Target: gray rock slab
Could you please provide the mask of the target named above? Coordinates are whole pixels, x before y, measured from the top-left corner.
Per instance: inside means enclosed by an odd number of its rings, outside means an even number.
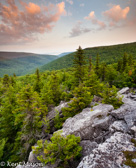
[[[130,135],[118,132],[116,132],[116,133],[104,142],[105,143],[99,144],[98,148],[95,148],[90,155],[87,156],[83,158],[83,159],[80,163],[77,168],[122,168],[122,166],[121,166],[124,159],[124,155],[123,155],[122,151],[128,150],[130,151],[134,151],[135,149],[134,144],[131,142],[130,141],[132,137]]]

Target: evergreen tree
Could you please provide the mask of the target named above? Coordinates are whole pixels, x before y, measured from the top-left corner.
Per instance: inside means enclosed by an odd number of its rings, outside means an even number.
[[[78,48],[76,53],[74,57],[74,61],[75,75],[74,73],[75,79],[75,85],[77,86],[81,83],[82,83],[84,78],[85,72],[85,67],[86,63],[84,54],[82,49],[79,45],[79,48]]]
[[[91,73],[92,67],[92,57],[90,55],[89,60],[89,75]]]
[[[46,106],[42,105],[41,101],[36,91],[35,93],[30,85],[25,86],[27,87],[21,88],[23,89],[19,92],[17,101],[18,105],[18,107],[15,111],[14,113],[16,114],[15,124],[21,124],[21,129],[18,133],[17,144],[16,142],[15,150],[19,151],[17,149],[21,150],[21,153],[24,158],[25,156],[25,160],[26,160],[31,149],[31,146],[40,138],[40,134],[42,130],[41,127],[42,127],[43,119],[46,115],[47,114],[47,110]],[[18,140],[20,145],[21,148],[19,148],[18,144]]]
[[[122,70],[122,65],[123,63],[121,59],[119,61],[118,59],[117,67],[117,71],[121,72]]]
[[[99,55],[98,53],[96,59],[95,71],[98,76],[99,76],[99,67],[100,69],[99,65],[100,67],[99,62],[99,58],[100,60]]]
[[[134,60],[132,55],[130,54],[128,58],[128,65],[131,66],[134,64]]]
[[[79,85],[79,86],[75,88],[73,92],[74,96],[74,97],[71,102],[70,104],[69,102],[69,107],[66,107],[62,109],[63,114],[65,118],[65,119],[69,117],[72,117],[83,110],[83,109],[89,105],[89,103],[91,103],[93,96],[92,98],[90,91],[89,93],[89,88],[85,86],[82,84]]]
[[[41,82],[40,77],[39,69],[36,69],[35,76],[36,74],[36,77],[34,85],[34,91],[36,91],[40,93],[41,89],[41,84],[42,86]]]
[[[9,86],[9,87],[3,98],[1,103],[0,114],[0,140],[5,139],[5,144],[3,150],[3,156],[1,161],[7,161],[10,157],[12,154],[11,150],[12,151],[15,140],[15,138],[18,128],[14,125],[15,117],[13,113],[13,112],[16,107],[16,96],[14,88],[11,86]]]
[[[48,82],[46,83],[45,84],[41,92],[42,100],[44,104],[48,105],[48,107],[52,106],[53,105],[58,105],[60,101],[61,93],[60,85],[59,82],[59,78],[57,74],[55,74],[57,73],[53,71],[49,78],[48,77]]]
[[[91,75],[87,76],[89,75],[87,75],[84,82],[85,86],[86,87],[87,87],[92,96],[93,95],[99,95],[99,94],[103,89],[103,83],[101,82],[100,84],[100,81],[98,77],[95,73],[93,69],[92,68]]]
[[[127,53],[124,53],[123,59],[123,63],[122,70],[124,71],[127,65],[128,60],[127,57]]]
[[[8,75],[6,73],[3,78],[3,85],[6,87],[8,87],[10,82],[10,79]]]
[[[106,64],[104,62],[101,66],[101,80],[104,81],[105,80],[106,72]]]

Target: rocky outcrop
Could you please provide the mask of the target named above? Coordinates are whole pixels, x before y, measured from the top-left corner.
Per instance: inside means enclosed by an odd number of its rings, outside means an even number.
[[[71,118],[68,118],[63,125],[62,132],[62,136],[66,136],[70,134],[73,134],[77,136],[80,136],[81,140],[80,144],[83,148],[82,152],[82,156],[80,162],[78,166],[72,167],[76,168],[131,168],[123,165],[124,156],[123,151],[127,150],[131,151],[135,151],[136,149],[131,141],[132,138],[136,138],[136,94],[132,93],[129,93],[129,88],[127,87],[118,92],[118,96],[123,97],[124,104],[119,108],[115,110],[112,105],[102,104],[98,101],[99,105],[95,106],[92,109],[90,106],[86,108],[80,113]],[[62,107],[68,107],[68,103],[62,102],[59,106],[55,107],[48,115],[49,123],[50,121],[50,126],[53,126],[54,119],[57,112],[58,112],[61,118],[62,114]],[[28,160],[30,163],[37,162],[35,155],[31,152]],[[48,165],[43,168],[57,168],[57,164],[53,165]],[[23,168],[28,168],[26,167],[20,167]]]
[[[136,138],[136,98],[135,100],[136,95],[132,94],[133,93],[128,93],[129,89],[130,88],[123,88],[117,95],[122,96],[121,94],[124,94],[123,97],[123,101],[124,103],[120,108],[116,110],[112,110],[109,114],[110,117],[111,115],[114,119],[114,121],[109,127],[108,138],[104,141],[106,142],[101,143],[94,149],[92,151],[89,155],[85,156],[80,163],[77,168],[130,168],[130,167],[123,164],[123,160],[125,160],[124,156],[123,151],[127,150],[130,151],[136,151],[136,149],[131,141],[132,138]]]
[[[132,151],[136,150],[133,143],[131,142],[130,141],[132,137],[130,135],[121,133],[119,132],[117,132],[113,135],[103,143],[101,144],[91,152],[91,154],[83,158],[83,159],[80,163],[77,168],[119,168],[124,167],[122,164],[123,160],[125,159],[122,151],[128,150]]]
[[[62,132],[63,130],[62,135],[65,136],[70,134],[74,134],[76,136],[80,136],[81,140],[93,140],[97,141],[96,138],[103,136],[100,134],[104,134],[105,130],[108,130],[109,125],[113,122],[113,118],[110,116],[107,115],[114,109],[112,105],[101,104],[92,108],[87,108],[85,109],[80,113],[71,118],[68,118],[63,125]]]

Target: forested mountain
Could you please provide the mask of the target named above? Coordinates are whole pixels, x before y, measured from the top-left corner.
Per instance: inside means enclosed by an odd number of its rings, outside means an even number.
[[[17,76],[28,74],[27,73],[36,68],[40,66],[48,63],[59,57],[52,55],[45,55],[30,53],[11,52],[10,52],[0,52],[0,76],[2,77],[4,74],[13,75],[14,72]]]
[[[124,44],[122,44],[110,46],[106,46],[98,47],[88,48],[84,49],[84,54],[86,57],[87,58],[92,57],[92,61],[94,64],[96,56],[98,54],[99,54],[100,62],[105,62],[106,64],[110,64],[116,62],[123,56],[125,52],[130,55],[132,55],[135,59],[136,57],[136,42],[132,43]],[[69,54],[60,58],[40,67],[40,71],[49,70],[57,70],[70,67],[73,63],[73,60],[75,53],[70,53],[72,54]]]

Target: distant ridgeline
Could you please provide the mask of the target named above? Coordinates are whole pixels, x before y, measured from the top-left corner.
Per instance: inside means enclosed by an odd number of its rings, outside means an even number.
[[[134,59],[135,57],[136,59],[136,42],[132,43],[124,44],[122,44],[110,46],[106,46],[98,47],[88,48],[84,49],[84,55],[86,56],[87,60],[91,55],[93,64],[96,60],[96,55],[99,54],[99,58],[101,63],[103,62],[107,64],[109,64],[113,63],[118,62],[119,59],[121,59],[125,52],[129,55],[132,55]],[[75,52],[70,54],[66,55],[51,62],[47,64],[40,67],[39,70],[43,72],[43,71],[48,70],[57,70],[65,68],[67,68],[73,65],[73,60]]]
[[[32,70],[37,68],[38,67],[46,64],[58,58],[57,56],[53,55],[43,55],[30,53],[12,52],[0,52],[0,76],[1,78],[4,74],[13,75],[14,72],[17,76],[19,76],[24,75],[28,73],[33,72]]]

